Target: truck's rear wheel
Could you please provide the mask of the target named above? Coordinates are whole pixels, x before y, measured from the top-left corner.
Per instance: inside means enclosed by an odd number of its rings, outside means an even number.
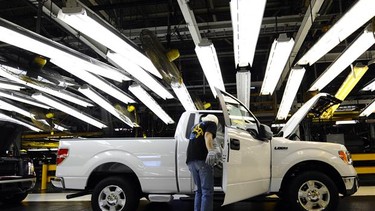
[[[339,196],[337,188],[332,180],[326,175],[319,172],[311,171],[309,172],[305,172],[297,176],[290,181],[289,187],[287,191],[288,193],[287,197],[293,210],[297,210],[320,211],[320,210],[331,211],[336,209],[338,204]]]
[[[91,204],[94,211],[134,211],[138,208],[139,200],[136,189],[132,183],[127,180],[123,179],[119,177],[110,177],[103,180],[96,185],[92,194],[91,200]]]

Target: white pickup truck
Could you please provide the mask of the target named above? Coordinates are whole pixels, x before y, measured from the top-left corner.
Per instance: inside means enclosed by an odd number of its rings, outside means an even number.
[[[295,210],[335,210],[339,202],[339,196],[350,196],[358,190],[357,174],[352,165],[351,157],[345,146],[333,143],[312,142],[289,139],[312,106],[321,98],[328,94],[318,94],[301,107],[276,137],[272,137],[272,133],[269,127],[260,123],[250,111],[240,102],[230,94],[217,90],[220,103],[224,111],[188,111],[182,114],[177,126],[174,138],[100,138],[60,140],[57,160],[56,179],[52,181],[55,187],[67,189],[82,190],[68,197],[74,197],[92,193],[91,201],[93,210],[135,210],[141,197],[147,197],[151,201],[165,201],[170,200],[172,194],[194,194],[194,183],[185,161],[189,134],[193,125],[199,121],[201,117],[209,113],[215,113],[219,118],[218,137],[223,147],[222,169],[216,168],[216,190],[225,192],[224,205],[259,195],[275,193],[287,201]]]

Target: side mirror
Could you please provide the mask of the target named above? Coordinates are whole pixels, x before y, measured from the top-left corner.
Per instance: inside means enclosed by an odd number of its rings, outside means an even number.
[[[265,140],[271,140],[273,136],[273,133],[270,127],[266,125],[262,124],[261,124],[259,128],[259,135],[260,139]]]

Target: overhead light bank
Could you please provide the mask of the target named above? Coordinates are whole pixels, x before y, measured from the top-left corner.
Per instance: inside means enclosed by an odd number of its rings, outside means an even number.
[[[69,92],[61,88],[52,86],[52,85],[37,81],[33,81],[31,78],[29,82],[22,80],[19,76],[14,74],[13,71],[8,70],[14,68],[15,70],[15,68],[3,65],[0,65],[0,76],[4,77],[10,80],[12,80],[24,85],[32,88],[49,94],[76,104],[84,107],[93,106],[93,104],[88,100],[82,97],[71,92]]]
[[[123,122],[131,127],[134,127],[135,125],[129,118],[123,115],[120,115],[120,114],[110,102],[106,99],[99,93],[88,85],[86,84],[85,84],[78,89],[80,92],[106,110],[114,116]]]
[[[98,42],[107,47],[111,50],[124,56],[129,60],[153,74],[161,79],[162,77],[161,75],[152,63],[150,59],[145,56],[133,42],[129,40],[110,25],[105,21],[98,16],[83,5],[82,4],[75,8],[71,8],[67,7],[60,10],[57,17],[64,22],[79,31],[85,34],[93,39]]]
[[[299,65],[305,65],[307,64],[311,65],[313,64],[345,39],[360,27],[375,16],[375,1],[371,0],[358,0],[322,37],[312,46],[307,53],[303,55],[301,59],[296,63]]]
[[[375,44],[375,39],[373,30],[370,24],[359,37],[358,36],[332,64],[322,73],[312,85],[308,91],[316,91],[314,90],[320,91],[341,73],[368,49]]]
[[[77,66],[81,67],[81,69],[88,71],[106,78],[120,82],[123,81],[128,81],[131,79],[125,75],[122,71],[79,52],[69,48],[59,43],[53,41],[33,32],[19,26],[8,21],[4,19],[0,18],[0,40],[9,44],[52,59],[58,59],[63,60],[67,63],[73,63]]]
[[[69,105],[51,96],[46,95],[46,94],[39,93],[35,93],[31,96],[40,102],[42,102],[54,108],[64,112],[78,119],[94,126],[101,129],[107,127],[105,124],[93,117],[80,111]]]

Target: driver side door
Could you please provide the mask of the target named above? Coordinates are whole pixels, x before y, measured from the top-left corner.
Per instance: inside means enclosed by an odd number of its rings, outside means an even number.
[[[271,173],[271,161],[270,140],[259,140],[259,122],[251,112],[239,101],[228,93],[218,90],[218,97],[222,108],[225,121],[225,138],[223,154],[223,189],[225,193],[224,205],[243,200],[261,194],[266,193],[269,189]]]

